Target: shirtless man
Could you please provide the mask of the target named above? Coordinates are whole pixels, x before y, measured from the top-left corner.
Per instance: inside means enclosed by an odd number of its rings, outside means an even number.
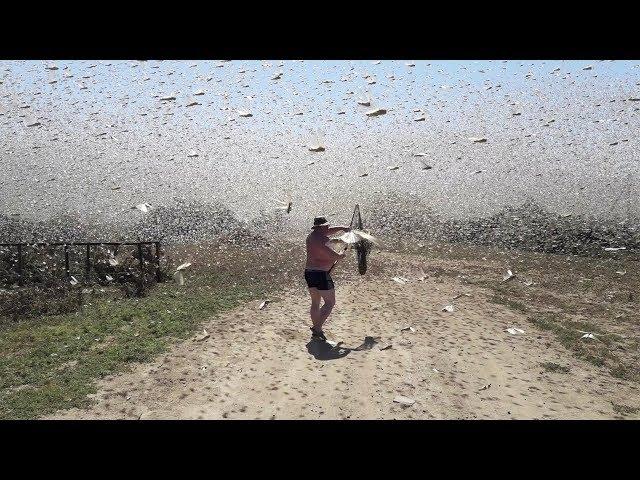
[[[330,227],[325,217],[315,217],[311,233],[306,237],[306,246],[307,256],[304,276],[308,286],[312,301],[310,312],[312,325],[311,329],[313,336],[326,340],[322,330],[322,326],[330,314],[335,304],[335,294],[333,282],[329,273],[335,262],[343,258],[346,253],[338,253],[326,245],[329,241],[328,235],[334,234],[340,231],[350,231],[349,227],[340,226]],[[320,299],[324,300],[324,305],[320,307]]]

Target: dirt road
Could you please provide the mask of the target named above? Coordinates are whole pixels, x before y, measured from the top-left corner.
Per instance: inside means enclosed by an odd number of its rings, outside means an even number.
[[[607,371],[575,357],[548,332],[536,329],[521,313],[490,301],[488,290],[463,283],[453,276],[431,276],[419,281],[413,258],[382,253],[395,262],[399,274],[409,279],[404,285],[383,274],[360,277],[337,284],[337,305],[326,328],[330,340],[341,343],[335,346],[311,340],[307,323],[309,302],[303,285],[289,291],[260,311],[255,301],[204,324],[211,337],[204,340],[191,339],[176,345],[154,363],[134,366],[132,371],[100,381],[95,405],[89,409],[60,412],[50,418],[111,419],[527,419],[591,419],[620,417],[612,405],[637,405],[640,394],[636,383],[611,377]],[[415,403],[406,406],[394,400],[401,395]],[[525,333],[512,335],[507,329],[515,326]],[[557,365],[559,370],[546,370],[541,364]],[[454,312],[441,311],[445,305],[454,305]],[[640,418],[635,411],[624,418]]]
[[[326,328],[329,339],[341,343],[336,346],[311,340],[307,323],[309,302],[302,284],[259,311],[258,302],[242,306],[204,324],[211,337],[200,341],[191,339],[178,344],[152,364],[137,365],[129,372],[101,380],[93,408],[60,412],[50,418],[115,419],[562,419],[600,419],[621,418],[613,404],[638,406],[640,395],[637,383],[612,377],[605,369],[577,358],[548,331],[538,329],[517,311],[489,301],[490,293],[484,288],[463,283],[459,277],[430,275],[420,282],[414,257],[380,253],[393,263],[398,275],[410,280],[402,285],[386,274],[370,275],[337,284],[337,305]],[[393,400],[402,395],[415,403],[406,406]],[[507,332],[511,326],[525,331],[522,335]],[[632,409],[624,418],[640,418]],[[453,312],[441,311],[445,305],[453,305]],[[547,370],[542,364],[558,366]]]

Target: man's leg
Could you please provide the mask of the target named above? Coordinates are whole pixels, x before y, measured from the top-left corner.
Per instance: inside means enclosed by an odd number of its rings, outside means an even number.
[[[320,312],[320,306],[321,296],[317,288],[309,288],[309,292],[311,297],[312,304],[311,302],[310,314],[311,320],[314,328],[321,331]]]
[[[318,291],[324,302],[323,306],[320,309],[319,322],[320,328],[324,324],[331,312],[335,304],[335,292],[334,288],[329,290],[320,290]]]

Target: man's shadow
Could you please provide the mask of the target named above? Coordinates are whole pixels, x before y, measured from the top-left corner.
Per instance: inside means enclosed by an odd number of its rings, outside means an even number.
[[[355,348],[344,347],[341,342],[334,346],[316,337],[312,336],[310,341],[306,345],[308,352],[318,360],[333,360],[342,358],[354,351],[370,350],[381,339],[368,336],[364,338],[364,343]]]

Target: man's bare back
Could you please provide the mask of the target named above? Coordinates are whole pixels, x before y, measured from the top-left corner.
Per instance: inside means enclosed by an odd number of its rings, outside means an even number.
[[[314,230],[306,237],[306,246],[307,256],[305,269],[312,270],[329,271],[335,262],[344,255],[336,252],[327,245],[330,240],[328,236],[323,232],[318,230]]]

